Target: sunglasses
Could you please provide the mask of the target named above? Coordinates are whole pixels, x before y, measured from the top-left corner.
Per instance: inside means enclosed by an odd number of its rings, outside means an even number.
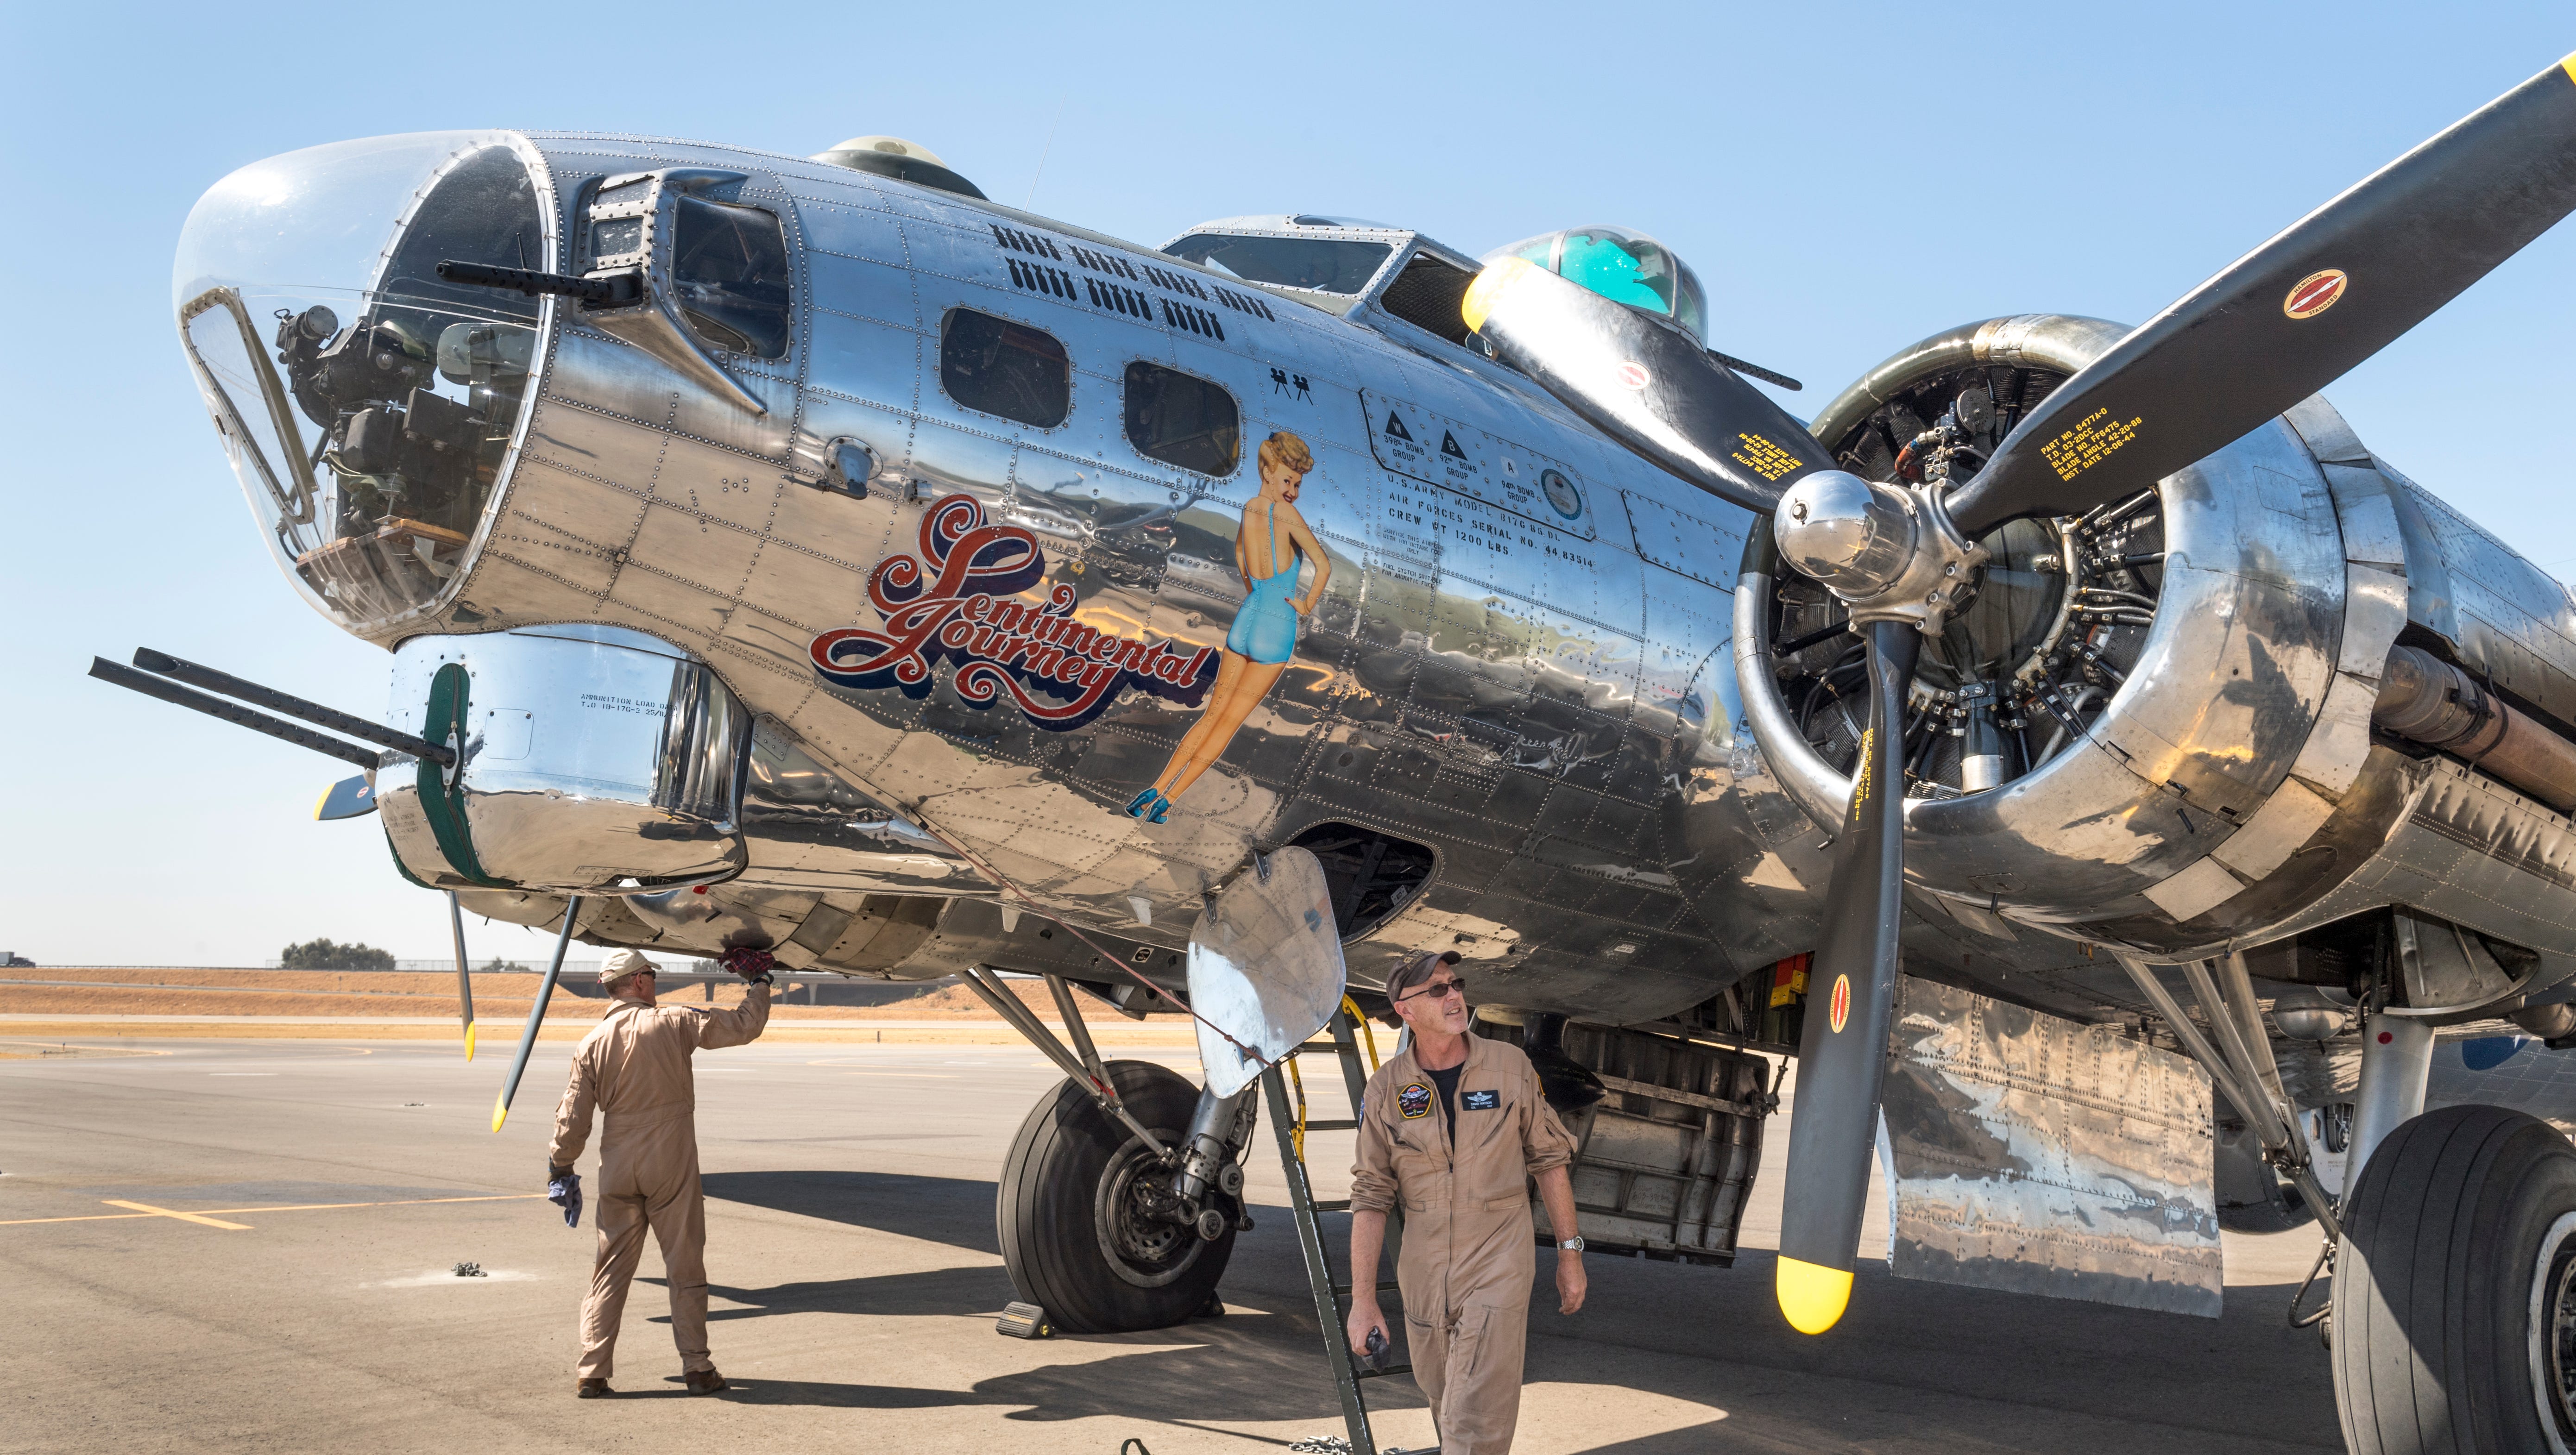
[[[1420,988],[1397,997],[1398,1000],[1426,996],[1436,999],[1443,999],[1454,993],[1463,997],[1466,990],[1466,982],[1462,976],[1427,982]]]

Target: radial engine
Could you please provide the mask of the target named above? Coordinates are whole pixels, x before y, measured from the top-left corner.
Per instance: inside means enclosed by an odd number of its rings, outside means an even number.
[[[2554,810],[2576,805],[2576,662],[2566,590],[2369,453],[2321,396],[2156,485],[2078,516],[2015,519],[1976,543],[1987,559],[1925,645],[1908,696],[1904,735],[1908,880],[1971,927],[1993,914],[2171,957],[2217,954],[2231,941],[2274,937],[2403,903],[2518,947],[2576,954],[2576,890],[2545,849]],[[2046,394],[2128,332],[2100,319],[2028,314],[1953,328],[1897,353],[1823,408],[1812,427],[1844,470],[1878,484],[1963,482]],[[1844,817],[1864,711],[1863,649],[1835,596],[1756,531],[1736,603],[1738,670],[1751,729],[1778,780],[1821,827]]]

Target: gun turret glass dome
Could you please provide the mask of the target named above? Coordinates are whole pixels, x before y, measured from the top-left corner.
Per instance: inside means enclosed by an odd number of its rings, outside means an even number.
[[[1547,233],[1487,253],[1483,260],[1489,263],[1509,256],[1524,259],[1614,301],[1672,320],[1705,347],[1706,300],[1697,276],[1668,247],[1641,233],[1613,226],[1592,225]]]

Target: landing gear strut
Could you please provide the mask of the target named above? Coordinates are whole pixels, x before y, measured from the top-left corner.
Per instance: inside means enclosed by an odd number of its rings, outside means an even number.
[[[1211,1307],[1237,1232],[1247,1228],[1237,1154],[1249,1141],[1253,1100],[1246,1094],[1216,1098],[1151,1062],[1101,1061],[1070,985],[1059,976],[1046,977],[1072,1046],[1057,1040],[988,969],[968,970],[967,986],[1069,1074],[1024,1120],[1006,1160],[996,1205],[1001,1252],[1021,1300],[1036,1305],[1065,1333],[1126,1332],[1173,1326]]]
[[[996,1217],[1003,1256],[1021,1299],[1039,1306],[1066,1332],[1124,1332],[1175,1326],[1207,1307],[1231,1255],[1237,1225],[1235,1201],[1218,1191],[1202,1209],[1219,1234],[1207,1239],[1174,1192],[1176,1172],[1119,1122],[1102,1112],[1087,1089],[1068,1079],[1035,1106],[1014,1140],[1002,1177]],[[1109,1080],[1128,1111],[1168,1148],[1183,1144],[1201,1094],[1177,1074],[1149,1062],[1106,1062]]]

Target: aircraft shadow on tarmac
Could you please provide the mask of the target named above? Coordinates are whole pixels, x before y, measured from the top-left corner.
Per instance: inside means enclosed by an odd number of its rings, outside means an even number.
[[[994,1182],[838,1169],[709,1173],[701,1178],[706,1196],[895,1234],[1000,1256],[993,1213],[997,1187]]]
[[[739,1380],[725,1397],[745,1403],[883,1409],[983,1406],[1024,1407],[1007,1417],[1035,1422],[1118,1415],[1166,1423],[1179,1391],[1190,1391],[1189,1404],[1232,1421],[1313,1420],[1339,1427],[1338,1405],[1316,1350],[1312,1316],[1280,1299],[1285,1316],[1194,1320],[1178,1329],[1081,1338],[1086,1353],[1126,1344],[1134,1351],[994,1376],[965,1391],[810,1381]],[[993,1182],[834,1169],[707,1174],[702,1184],[710,1197],[946,1244],[997,1257]],[[710,1287],[715,1297],[744,1307],[711,1310],[710,1322],[818,1310],[873,1316],[927,1316],[995,1312],[1014,1295],[1006,1271],[997,1264],[881,1276],[785,1283],[766,1288]],[[1413,1389],[1373,1388],[1373,1407],[1420,1407]]]
[[[710,1294],[744,1307],[710,1309],[710,1323],[800,1312],[832,1312],[866,1316],[942,1316],[972,1312],[997,1314],[1015,1295],[1007,1273],[998,1267],[927,1270],[882,1276],[786,1283],[764,1288],[739,1288],[711,1283]]]
[[[1183,1406],[1233,1422],[1312,1421],[1339,1427],[1338,1406],[1313,1349],[1313,1330],[1286,1319],[1196,1320],[1177,1329],[1084,1339],[1081,1346],[1088,1354],[1124,1344],[1131,1351],[992,1376],[963,1391],[811,1381],[741,1380],[727,1396],[745,1403],[880,1409],[1015,1407],[1009,1419],[1048,1422],[1108,1415],[1171,1424],[1170,1411]],[[1419,1408],[1414,1391],[1381,1385],[1371,1391],[1373,1409]]]
[[[1733,1272],[1601,1259],[1593,1270],[1593,1308],[1560,1322],[1538,1288],[1530,1378],[1601,1382],[1604,1394],[1634,1387],[1762,1417],[1743,1426],[1847,1438],[1851,1391],[1891,1381],[1937,1402],[1956,1398],[1963,1439],[2005,1407],[2084,1411],[2150,1444],[2219,1433],[2253,1444],[2333,1445],[2335,1420],[2316,1336],[2284,1326],[2291,1284],[2230,1286],[2227,1319],[2214,1321],[1913,1282],[1864,1263],[1859,1314],[1838,1340],[1809,1340],[1788,1331],[1772,1308],[1770,1254],[1753,1250]],[[724,1397],[752,1403],[871,1409],[1017,1407],[1007,1418],[1040,1422],[1102,1415],[1172,1426],[1179,1408],[1231,1421],[1313,1422],[1317,1433],[1337,1433],[1340,1423],[1286,1209],[1255,1207],[1260,1231],[1239,1241],[1221,1293],[1238,1315],[1142,1334],[1077,1336],[1068,1344],[1086,1357],[987,1378],[964,1390],[745,1379]],[[710,1311],[715,1321],[835,1310],[869,1317],[989,1314],[1014,1295],[997,1255],[991,1181],[840,1170],[711,1173],[704,1188],[717,1198],[958,1247],[995,1258],[987,1265],[710,1291],[739,1307]],[[2206,1399],[2184,1409],[2133,1377],[2139,1357],[2159,1358],[2205,1386]],[[1708,1448],[1705,1425],[1596,1446],[1623,1455],[1671,1455]],[[1625,1351],[1698,1354],[1692,1366],[1661,1369],[1664,1384],[1632,1385]],[[1418,1392],[1401,1378],[1370,1385],[1372,1409],[1420,1408]],[[1672,1329],[1706,1330],[1713,1343],[1674,1342]],[[1347,1223],[1329,1218],[1325,1236],[1339,1247]]]

